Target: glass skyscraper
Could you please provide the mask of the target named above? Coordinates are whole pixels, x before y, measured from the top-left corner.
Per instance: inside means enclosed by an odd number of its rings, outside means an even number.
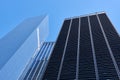
[[[119,35],[110,21],[105,12],[98,12],[98,13],[88,14],[90,15],[85,15],[78,17],[74,17],[65,19],[58,37],[56,42],[52,53],[48,64],[46,69],[42,78],[42,80],[120,80],[120,39]]]
[[[26,19],[22,22],[14,29],[11,31],[5,36],[1,39],[0,40],[0,80],[17,80],[20,76],[24,70],[26,66],[29,61],[30,59],[31,61],[31,57],[34,57],[39,51],[41,47],[41,46],[46,39],[48,35],[48,16],[44,15],[46,16],[40,16]]]

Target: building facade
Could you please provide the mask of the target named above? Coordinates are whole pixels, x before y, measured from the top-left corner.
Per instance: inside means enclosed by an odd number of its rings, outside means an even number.
[[[58,37],[51,55],[49,62],[42,78],[42,80],[120,80],[120,39],[119,35],[110,21],[106,14],[107,13],[101,12],[100,13],[96,13],[88,15],[86,15],[78,17],[69,18],[65,19]]]
[[[20,76],[25,68],[27,64],[31,58],[32,57],[38,52],[39,52],[39,50],[41,46],[46,39],[48,35],[48,16],[44,15],[46,16],[40,16],[26,19],[17,26],[16,27],[16,28],[11,31],[5,36],[1,39],[0,40],[0,80],[17,80]]]
[[[23,72],[19,79],[20,80],[41,80],[41,78],[43,74],[44,71],[49,59],[49,57],[54,46],[54,42],[44,42],[41,46],[41,47],[38,53],[33,57],[31,59],[26,67]]]

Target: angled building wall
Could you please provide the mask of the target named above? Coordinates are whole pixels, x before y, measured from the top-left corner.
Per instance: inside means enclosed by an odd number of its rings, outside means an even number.
[[[26,65],[31,58],[35,53],[39,51],[40,47],[41,44],[46,40],[48,33],[48,16],[38,16],[40,17],[29,18],[25,20],[21,23],[13,30],[10,32],[4,37],[0,40],[0,48],[1,46],[0,51],[0,76],[1,80],[14,80],[18,79],[20,75],[23,71]]]

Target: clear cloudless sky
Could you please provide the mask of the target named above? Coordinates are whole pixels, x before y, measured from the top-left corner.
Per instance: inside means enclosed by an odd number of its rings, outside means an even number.
[[[7,33],[13,29],[21,22],[25,19],[31,17],[38,16],[46,14],[49,16],[49,36],[47,40],[48,41],[55,41],[60,29],[65,18],[87,14],[101,11],[105,11],[109,17],[116,29],[120,34],[120,0],[0,0],[0,38],[1,38],[7,34]]]

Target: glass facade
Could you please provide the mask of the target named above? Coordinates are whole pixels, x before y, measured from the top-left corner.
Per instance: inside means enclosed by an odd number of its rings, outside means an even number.
[[[41,47],[39,51],[35,56],[35,57],[31,59],[29,63],[26,67],[19,79],[20,80],[40,80],[45,68],[47,64],[52,50],[54,46],[54,42],[44,42]]]
[[[41,46],[46,39],[48,35],[48,16],[38,16],[40,17],[35,17],[26,19],[22,22],[14,29],[5,36],[0,40],[0,48],[1,46],[0,51],[0,79],[3,80],[17,80],[20,76],[22,71],[23,71],[31,57],[35,57],[32,55],[36,55],[36,54],[39,50]],[[44,34],[45,33],[47,34]]]

